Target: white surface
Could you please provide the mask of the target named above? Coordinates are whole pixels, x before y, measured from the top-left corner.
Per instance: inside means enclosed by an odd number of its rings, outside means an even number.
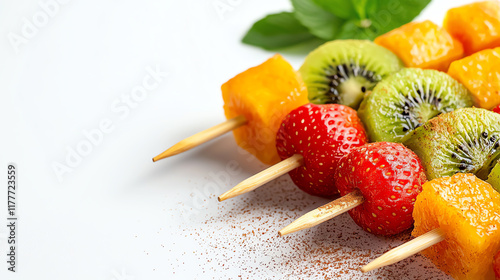
[[[401,245],[400,239],[381,239],[363,232],[346,215],[328,224],[282,239],[277,237],[277,230],[326,200],[310,197],[297,190],[286,177],[253,193],[219,204],[215,197],[236,183],[264,167],[236,147],[231,134],[182,155],[153,164],[150,158],[183,138],[224,120],[219,87],[222,83],[246,68],[259,64],[273,54],[240,43],[240,39],[252,22],[266,14],[289,9],[288,0],[132,1],[69,1],[16,51],[9,41],[9,32],[20,34],[26,18],[30,19],[42,10],[37,0],[12,1],[0,0],[0,125],[0,175],[4,178],[8,161],[17,163],[19,170],[18,212],[19,218],[18,273],[8,273],[4,261],[0,266],[0,279],[222,279],[243,277],[253,279],[277,278],[333,277],[360,278],[357,259],[369,260],[392,246]],[[113,128],[87,156],[59,181],[52,167],[54,162],[64,163],[68,147],[74,149],[85,140],[83,130],[97,129],[102,120],[111,120]],[[406,275],[409,279],[446,278],[424,259],[418,257],[392,268],[379,270],[362,277],[398,279]],[[119,98],[129,96],[148,74],[146,67],[156,67],[170,74],[126,115],[112,106],[124,107]],[[441,22],[451,1],[435,0],[419,18]],[[210,176],[211,172],[222,174],[233,158],[241,169],[230,176],[230,184],[219,183]],[[7,230],[4,225],[0,229],[0,259],[5,257]],[[6,186],[0,194],[0,217],[3,225],[6,217]],[[235,7],[220,17],[213,6],[218,3],[232,3]],[[284,53],[294,66],[299,67],[304,55]],[[341,275],[334,262],[345,263],[346,270]],[[345,256],[344,251],[353,251],[353,257]],[[471,1],[453,1],[454,6]],[[321,247],[330,249],[325,253],[318,253]]]

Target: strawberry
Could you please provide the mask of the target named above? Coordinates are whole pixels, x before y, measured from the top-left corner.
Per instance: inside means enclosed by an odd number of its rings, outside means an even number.
[[[365,230],[378,235],[393,235],[401,232],[411,227],[413,223],[412,212],[417,195],[422,191],[422,185],[426,180],[423,168],[419,159],[416,154],[399,143],[377,142],[352,149],[350,153],[341,159],[334,175],[336,183],[341,195],[345,195],[357,189],[361,192],[365,200],[363,204],[349,211],[349,213],[355,222]]]
[[[276,144],[278,153],[282,160],[290,157],[295,154],[301,154],[303,158],[303,165],[289,172],[290,177],[299,188],[312,195],[329,197],[338,193],[332,171],[338,166],[338,160],[353,148],[366,144],[368,140],[365,131],[356,111],[346,106],[335,104],[318,105],[312,104],[306,104],[292,111],[285,117],[277,134]]]
[[[499,113],[500,115],[500,105],[495,106],[493,109],[490,110],[496,113]]]
[[[495,256],[494,258],[493,265],[494,270],[495,274],[497,280],[500,280],[500,250]]]

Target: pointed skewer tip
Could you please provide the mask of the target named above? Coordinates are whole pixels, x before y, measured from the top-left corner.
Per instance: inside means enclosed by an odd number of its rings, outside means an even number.
[[[158,161],[172,156],[177,154],[179,153],[172,152],[170,148],[169,150],[167,150],[160,154],[154,157],[153,158],[153,162],[157,162]]]
[[[430,247],[444,240],[445,238],[443,231],[439,228],[437,228],[419,236],[414,239],[387,252],[382,255],[361,268],[361,272],[366,272],[386,266],[393,264],[402,260],[417,253]]]
[[[365,273],[370,271],[373,270],[369,268],[368,265],[366,265],[360,268],[361,272]]]
[[[202,144],[222,135],[241,126],[245,125],[247,121],[244,116],[241,115],[234,118],[227,120],[222,123],[195,134],[182,140],[154,158],[153,161],[156,161],[172,156],[182,153]]]
[[[303,162],[303,156],[299,154],[296,154],[291,157],[280,162],[260,172],[241,182],[237,185],[231,189],[220,196],[219,195],[220,201],[238,196],[251,191],[281,176],[298,167],[302,166]]]
[[[281,237],[282,236],[295,232],[309,228],[315,226],[335,217],[352,209],[360,205],[364,202],[364,198],[362,194],[358,189],[346,195],[320,207],[310,211],[294,221],[284,228],[279,231]]]

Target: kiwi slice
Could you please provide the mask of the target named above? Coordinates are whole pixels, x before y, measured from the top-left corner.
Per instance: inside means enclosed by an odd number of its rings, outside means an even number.
[[[357,113],[365,126],[370,140],[376,142],[382,141],[393,142],[400,142],[404,136],[430,119],[442,113],[450,112],[458,108],[471,107],[472,101],[469,91],[461,84],[445,73],[434,70],[424,70],[416,68],[406,68],[392,75],[382,81],[369,93],[365,97]]]
[[[488,176],[487,182],[492,185],[492,186],[496,191],[500,192],[500,162],[497,162],[493,168]]]
[[[490,172],[500,157],[500,114],[478,108],[461,108],[449,113],[443,114],[430,120],[406,136],[402,143],[415,152],[421,160],[429,180],[446,176],[450,176],[459,172],[466,173],[473,173],[482,180],[486,180]]]
[[[322,45],[308,55],[299,71],[307,87],[309,95],[310,102],[318,104],[327,104],[331,103],[342,104],[357,109],[366,91],[370,90],[381,80],[390,74],[403,68],[403,64],[399,58],[390,51],[370,41],[364,40],[335,40]]]

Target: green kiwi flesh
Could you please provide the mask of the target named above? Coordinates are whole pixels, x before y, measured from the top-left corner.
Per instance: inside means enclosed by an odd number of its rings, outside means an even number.
[[[500,162],[497,162],[491,171],[488,177],[487,182],[492,185],[492,186],[496,191],[500,192]]]
[[[391,142],[400,142],[403,137],[432,118],[442,113],[447,113],[459,108],[473,106],[469,91],[462,85],[445,73],[434,70],[424,70],[416,68],[408,68],[400,71],[379,82],[372,91],[366,95],[357,113],[365,126],[370,140],[374,142],[384,141]]]
[[[370,41],[364,40],[335,40],[322,45],[308,55],[299,71],[308,89],[310,103],[323,104],[333,103],[345,105],[357,109],[365,93],[370,90],[381,80],[387,76],[403,68],[403,64],[399,58],[390,51]]]
[[[465,173],[473,173],[482,180],[486,180],[490,172],[500,157],[500,114],[478,108],[461,108],[449,113],[443,114],[432,119],[406,136],[402,143],[415,152],[422,161],[428,180],[452,175],[460,172]]]

